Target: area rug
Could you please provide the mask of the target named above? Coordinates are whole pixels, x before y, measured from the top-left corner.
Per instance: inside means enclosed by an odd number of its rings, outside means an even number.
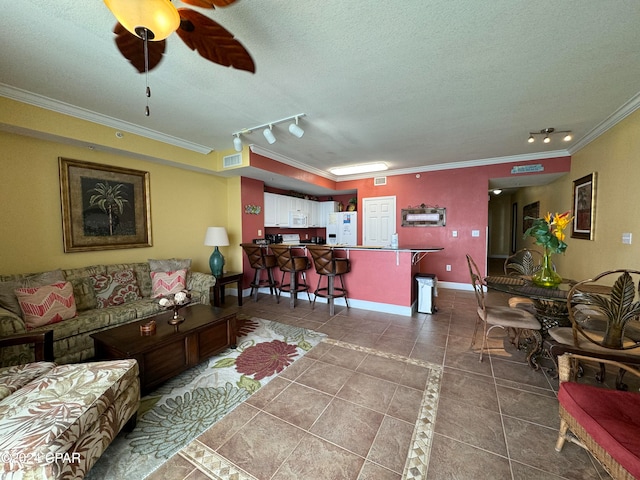
[[[425,480],[427,476],[437,410],[442,373],[442,366],[412,358],[385,352],[325,337],[322,341],[334,345],[427,368],[431,370],[427,384],[424,391],[419,412],[414,427],[411,444],[406,457],[402,480]],[[254,476],[243,470],[203,443],[195,439],[177,453],[209,478],[219,480],[257,480]]]
[[[143,479],[207,429],[321,341],[325,335],[307,329],[258,318],[239,315],[237,321],[237,348],[228,350],[170,380],[141,400],[136,429],[129,433],[121,432],[104,453],[85,478],[95,480]]]

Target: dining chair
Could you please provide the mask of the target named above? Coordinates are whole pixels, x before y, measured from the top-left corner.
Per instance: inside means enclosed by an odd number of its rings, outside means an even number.
[[[541,268],[542,253],[536,250],[531,250],[527,248],[523,248],[506,258],[504,265],[504,273],[509,276],[530,277]],[[514,296],[509,298],[508,302],[510,307],[515,308],[523,308],[532,313],[535,312],[534,301],[530,298],[519,296]]]
[[[608,364],[640,377],[640,370],[615,361],[584,355],[565,353],[559,357],[559,386],[558,395],[560,426],[555,449],[560,453],[566,440],[587,450],[603,467],[614,480],[628,480],[640,478],[640,444],[637,440],[637,433],[640,428],[640,394],[636,392],[623,392],[579,382],[580,374],[580,364],[595,362]]]
[[[486,285],[479,273],[478,266],[468,253],[466,256],[470,274],[471,282],[477,301],[477,317],[471,347],[475,345],[477,333],[482,324],[483,335],[479,361],[482,362],[484,352],[487,347],[488,336],[492,329],[499,327],[510,333],[511,341],[514,345],[519,346],[521,336],[525,335],[534,339],[538,344],[541,340],[539,331],[542,326],[533,314],[523,309],[517,309],[506,306],[487,305],[485,293]]]
[[[550,345],[549,352],[552,360],[566,352],[594,355],[604,358],[628,364],[640,365],[640,299],[637,294],[640,283],[640,271],[623,269],[602,272],[595,277],[578,282],[572,286],[567,295],[567,307],[569,319],[571,323],[571,327],[553,327],[547,331],[553,341]],[[620,370],[616,382],[616,387],[620,389],[626,388],[622,381],[624,370]],[[595,377],[599,381],[604,381],[605,367],[603,361],[599,374]]]

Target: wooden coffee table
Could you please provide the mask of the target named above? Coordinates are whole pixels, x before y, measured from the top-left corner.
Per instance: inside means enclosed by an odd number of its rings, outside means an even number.
[[[156,321],[156,330],[154,334],[144,336],[140,331],[140,326],[149,322],[150,318],[104,330],[91,335],[94,341],[96,358],[101,360],[133,358],[138,361],[140,374],[141,392],[147,393],[163,382],[196,365],[208,358],[230,347],[236,348],[236,315],[208,305],[197,304],[181,309],[180,313],[186,320],[175,327],[167,322],[172,318],[172,312],[168,312],[151,317]]]

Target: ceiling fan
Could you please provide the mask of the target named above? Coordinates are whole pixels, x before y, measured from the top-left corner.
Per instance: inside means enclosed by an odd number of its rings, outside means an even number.
[[[221,65],[255,73],[255,65],[251,56],[241,43],[234,38],[233,34],[208,17],[190,8],[177,8],[168,0],[104,0],[106,5],[114,15],[118,21],[114,29],[117,47],[124,57],[141,73],[146,73],[156,67],[162,59],[165,52],[166,38],[175,31],[189,48],[198,52],[205,59]],[[232,5],[237,0],[181,0],[187,4],[202,8],[212,9]]]

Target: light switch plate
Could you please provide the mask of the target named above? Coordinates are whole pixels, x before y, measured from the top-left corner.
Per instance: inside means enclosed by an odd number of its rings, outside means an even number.
[[[622,236],[622,243],[625,244],[632,244],[632,233],[623,233]]]

